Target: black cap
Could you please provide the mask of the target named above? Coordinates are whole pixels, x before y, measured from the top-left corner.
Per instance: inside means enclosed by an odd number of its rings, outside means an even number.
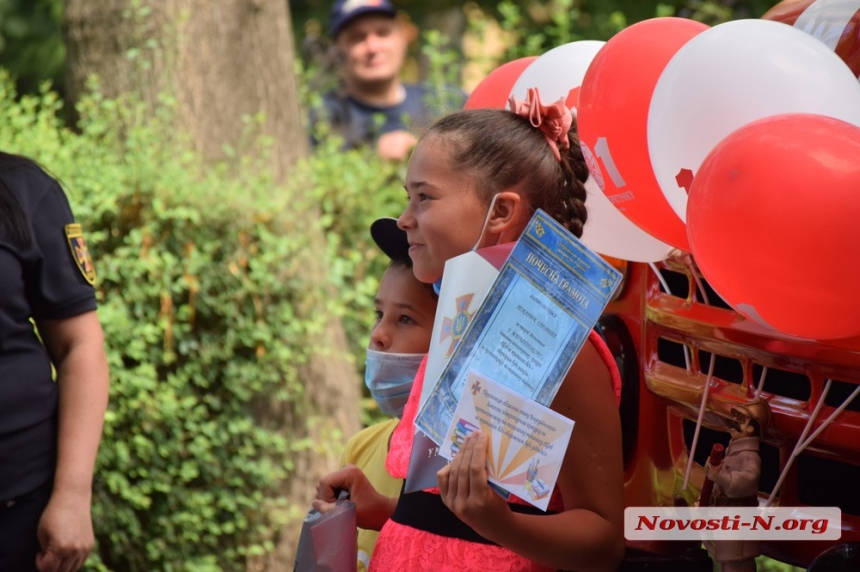
[[[389,217],[376,219],[370,226],[370,232],[373,239],[378,246],[387,256],[393,260],[409,259],[409,245],[406,232],[397,226],[397,220]]]
[[[332,37],[336,37],[341,30],[350,22],[359,16],[374,13],[394,17],[397,13],[397,8],[387,0],[337,0],[333,6],[331,11],[329,27],[329,32]]]

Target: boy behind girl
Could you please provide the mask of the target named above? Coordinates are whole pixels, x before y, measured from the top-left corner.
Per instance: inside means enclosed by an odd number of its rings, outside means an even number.
[[[371,235],[378,246],[391,260],[381,279],[375,302],[376,321],[371,331],[367,352],[365,382],[382,412],[393,418],[363,429],[349,440],[342,456],[342,464],[355,464],[363,471],[378,492],[395,498],[399,495],[404,480],[391,477],[386,471],[385,464],[390,438],[398,422],[410,392],[415,374],[429,347],[438,298],[431,285],[419,282],[414,276],[405,232],[398,228],[394,218],[381,218],[371,225]],[[366,570],[378,535],[378,531],[358,529],[358,571]]]

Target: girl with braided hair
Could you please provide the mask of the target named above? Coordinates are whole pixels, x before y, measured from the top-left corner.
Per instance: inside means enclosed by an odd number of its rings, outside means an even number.
[[[375,492],[359,469],[349,466],[320,479],[315,506],[325,512],[340,489],[347,489],[356,505],[359,528],[382,528],[370,565],[370,571],[409,570],[464,571],[616,570],[624,552],[622,491],[623,481],[620,422],[611,385],[618,372],[599,336],[593,333],[575,360],[551,406],[556,411],[577,422],[546,514],[513,497],[507,503],[488,486],[486,466],[488,439],[477,431],[468,437],[455,459],[437,474],[438,488],[387,498]],[[435,283],[441,279],[445,261],[473,249],[517,241],[537,207],[542,209],[579,237],[586,218],[584,182],[588,175],[571,116],[562,100],[551,106],[542,105],[536,90],[530,90],[527,101],[511,101],[512,111],[486,109],[461,111],[438,120],[418,142],[409,162],[405,185],[409,202],[397,223],[407,234],[415,276],[422,282]],[[424,370],[420,368],[401,422],[391,439],[387,467],[394,477],[406,476]]]

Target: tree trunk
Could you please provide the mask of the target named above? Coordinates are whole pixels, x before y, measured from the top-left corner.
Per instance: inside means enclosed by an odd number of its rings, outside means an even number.
[[[64,27],[68,55],[67,96],[73,104],[86,89],[85,82],[92,73],[98,75],[100,90],[107,98],[134,92],[155,109],[164,94],[176,100],[176,124],[208,162],[228,158],[225,148],[240,149],[249,136],[264,135],[272,141],[271,163],[276,178],[283,181],[293,164],[308,153],[307,137],[302,126],[297,81],[293,68],[294,48],[288,5],[284,0],[106,0],[67,0]],[[360,428],[357,408],[359,388],[354,368],[347,360],[346,340],[341,324],[332,318],[317,339],[308,340],[308,346],[321,349],[301,373],[305,388],[305,400],[290,411],[260,411],[262,424],[280,426],[292,437],[318,443],[329,441],[332,434],[350,435]],[[311,450],[296,454],[294,474],[283,488],[282,495],[303,514],[308,509],[318,476],[336,468],[338,460],[334,454]],[[248,563],[249,570],[291,570],[300,522],[293,522],[275,539],[276,550],[264,558]],[[323,235],[312,237],[312,249],[302,270],[311,284],[326,284],[325,243]],[[247,117],[263,114],[257,131],[249,134]],[[317,218],[317,212],[300,212],[296,216]],[[335,294],[320,290],[319,297]]]
[[[160,91],[175,96],[178,101],[178,125],[189,134],[197,148],[209,160],[223,159],[225,145],[238,146],[247,127],[242,117],[265,113],[263,133],[273,138],[275,146],[273,157],[279,175],[283,175],[291,164],[307,154],[298,99],[298,87],[293,68],[294,46],[288,8],[281,0],[150,0],[141,4],[144,8],[134,8],[132,0],[105,0],[98,2],[67,0],[64,30],[68,52],[67,94],[75,102],[84,89],[86,78],[93,73],[100,75],[100,88],[107,97],[135,91],[154,103]]]

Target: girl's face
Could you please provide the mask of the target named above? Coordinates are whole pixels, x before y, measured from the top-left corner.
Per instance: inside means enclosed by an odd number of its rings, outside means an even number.
[[[398,226],[406,231],[415,275],[420,281],[427,283],[435,282],[441,278],[446,261],[470,250],[478,240],[487,212],[488,204],[481,199],[472,179],[466,174],[457,172],[452,168],[448,150],[439,136],[430,136],[421,140],[412,154],[408,166],[405,186],[408,197],[408,206],[398,219]]]
[[[376,321],[371,331],[369,348],[376,351],[409,354],[426,353],[429,348],[437,301],[436,297],[426,284],[420,283],[415,277],[411,269],[405,266],[390,266],[382,276],[375,302]]]

